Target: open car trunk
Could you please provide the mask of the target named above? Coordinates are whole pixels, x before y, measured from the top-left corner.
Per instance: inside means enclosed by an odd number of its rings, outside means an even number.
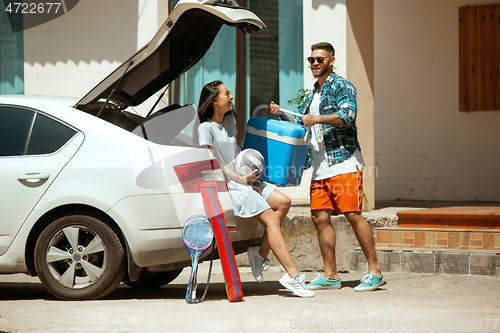
[[[127,130],[132,131],[145,121],[142,117],[122,110],[130,106],[137,106],[174,80],[197,63],[207,52],[221,28],[224,24],[237,27],[247,33],[260,30],[266,26],[253,12],[238,6],[233,0],[207,0],[203,1],[181,0],[177,5],[150,42],[121,65],[80,100],[74,107],[104,119]]]

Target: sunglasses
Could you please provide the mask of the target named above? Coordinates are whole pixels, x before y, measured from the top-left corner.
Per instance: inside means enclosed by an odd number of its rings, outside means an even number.
[[[325,57],[308,57],[307,60],[310,64],[314,64],[315,60],[316,61],[320,64],[324,62]]]
[[[231,92],[228,90],[222,95],[217,96],[220,97],[226,97],[228,99],[232,96]]]

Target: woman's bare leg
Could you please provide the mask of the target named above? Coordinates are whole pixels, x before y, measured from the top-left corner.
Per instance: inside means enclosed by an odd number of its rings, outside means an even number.
[[[280,229],[283,224],[285,220],[287,214],[290,208],[291,202],[290,198],[286,195],[279,191],[274,190],[269,197],[267,201],[271,208],[277,215],[280,221]],[[260,249],[259,253],[263,258],[267,258],[271,249],[269,242],[267,227],[263,235]]]
[[[268,236],[264,243],[264,238],[261,246],[269,247],[273,252],[276,257],[287,272],[291,278],[292,277],[299,272],[291,257],[281,231],[280,219],[276,213],[271,208],[254,217],[266,228],[266,232]]]

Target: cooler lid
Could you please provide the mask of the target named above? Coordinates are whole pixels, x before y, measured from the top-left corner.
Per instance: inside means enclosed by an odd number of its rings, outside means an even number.
[[[278,120],[270,117],[251,117],[247,124],[247,132],[251,132],[251,133],[256,135],[270,137],[266,132],[270,133],[272,137],[278,136],[279,137],[287,137],[297,139],[303,139],[306,132],[306,127],[301,125],[296,124],[286,121],[282,120]]]

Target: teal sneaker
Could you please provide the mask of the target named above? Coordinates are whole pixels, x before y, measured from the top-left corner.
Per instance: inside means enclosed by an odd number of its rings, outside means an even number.
[[[372,291],[379,287],[380,286],[386,283],[384,274],[381,271],[381,276],[379,277],[372,273],[367,274],[361,279],[361,283],[357,286],[354,289],[359,292],[366,291]]]
[[[313,279],[307,286],[308,289],[336,289],[341,288],[341,282],[340,278],[334,279],[336,280],[331,280],[325,277],[324,275],[316,273],[316,278]]]

